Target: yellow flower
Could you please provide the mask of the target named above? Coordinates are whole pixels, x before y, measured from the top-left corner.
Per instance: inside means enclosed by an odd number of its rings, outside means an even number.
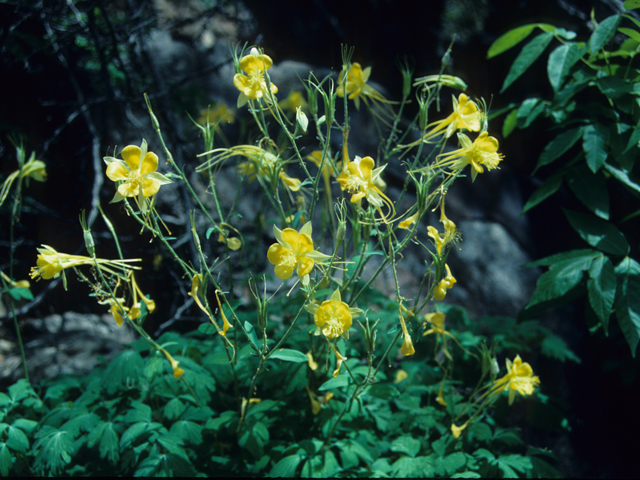
[[[515,397],[516,392],[524,396],[531,395],[540,382],[539,377],[533,375],[533,371],[530,365],[522,362],[518,354],[512,363],[509,359],[506,359],[507,375],[493,382],[491,397],[495,396],[505,390],[509,390],[509,405],[511,405]]]
[[[117,324],[120,328],[124,324],[124,320],[121,313],[125,312],[125,313],[129,311],[129,308],[120,304],[120,301],[123,301],[123,299],[118,299],[118,301],[111,299],[110,298],[107,302],[111,305],[109,311],[113,316]]]
[[[37,280],[41,278],[48,280],[57,277],[65,268],[76,267],[82,265],[94,265],[94,259],[90,257],[75,255],[71,255],[58,252],[50,246],[42,245],[43,248],[38,248],[37,266],[31,268],[30,277]],[[141,261],[141,259],[121,260],[110,260],[97,258],[97,263],[108,272],[114,273],[110,266],[122,270],[140,267],[133,267],[126,264],[128,262],[134,262]]]
[[[248,75],[236,74],[233,79],[234,86],[241,92],[238,99],[237,104],[238,108],[247,103],[248,99],[259,99],[264,97],[268,102],[270,101],[266,82],[264,74],[273,64],[272,60],[269,56],[259,53],[256,48],[252,48],[249,55],[244,56],[239,62],[239,68]],[[270,90],[272,94],[277,93],[278,89],[273,83],[270,83]]]
[[[184,370],[182,368],[178,367],[179,363],[179,361],[174,360],[172,356],[163,348],[161,350],[167,358],[173,370],[173,374],[174,378],[178,379],[184,374]]]
[[[30,282],[27,280],[12,281],[4,272],[0,271],[0,275],[7,283],[13,287],[24,288],[29,289],[30,287]]]
[[[123,160],[112,157],[103,157],[107,167],[106,174],[110,180],[124,182],[119,185],[116,193],[111,202],[112,203],[120,201],[126,197],[136,197],[138,204],[143,212],[148,208],[144,199],[157,194],[161,185],[172,183],[172,181],[156,171],[158,167],[158,157],[155,153],[147,151],[147,143],[143,139],[141,147],[130,145],[124,148],[121,153]]]
[[[344,66],[338,81],[339,86],[336,92],[338,96],[343,97],[348,94],[348,98],[353,100],[357,109],[359,109],[361,97],[366,103],[368,98],[385,103],[390,103],[382,94],[366,83],[371,73],[371,67],[368,67],[363,70],[361,66],[358,62],[353,62],[347,70],[347,76],[346,83],[344,83]]]
[[[381,209],[385,204],[392,213],[396,213],[392,201],[375,185],[386,165],[375,169],[375,161],[369,156],[363,158],[356,156],[353,162],[348,162],[340,174],[337,178],[342,190],[352,194],[351,203],[356,203],[364,198],[382,214]]]
[[[33,152],[30,157],[29,161],[23,165],[21,179],[26,178],[32,178],[39,182],[44,182],[47,176],[46,169],[46,165],[40,160],[35,160],[35,152]],[[5,180],[2,187],[0,190],[0,205],[3,204],[8,194],[13,183],[20,174],[20,168],[10,174]]]
[[[398,223],[398,228],[403,229],[410,230],[412,225],[417,221],[420,213],[418,210],[415,214],[409,217],[402,221]],[[432,227],[427,227],[430,228],[434,228]]]
[[[312,408],[312,412],[315,416],[321,411],[322,407],[328,403],[333,397],[333,392],[328,392],[321,396],[317,396],[313,394],[308,384],[305,387],[309,396],[311,402]]]
[[[444,132],[445,138],[449,138],[456,130],[465,129],[475,132],[479,131],[481,127],[481,122],[483,114],[474,101],[470,100],[466,94],[460,93],[458,100],[452,94],[453,111],[449,116],[442,120],[437,121],[427,125],[427,128],[434,127],[423,136],[422,141],[426,142],[430,139]]]
[[[440,220],[443,224],[445,230],[444,234],[440,234],[434,226],[427,226],[428,234],[434,241],[438,255],[442,256],[444,248],[446,245],[452,242],[457,242],[460,238],[460,233],[456,228],[456,224],[447,218],[444,212],[444,200],[441,203],[441,215]]]
[[[278,106],[283,110],[289,110],[295,113],[298,107],[303,108],[307,106],[307,102],[299,91],[291,91],[286,99],[282,100],[278,102]]]
[[[339,288],[335,290],[330,299],[323,302],[319,305],[312,303],[305,306],[306,310],[314,315],[314,322],[316,326],[315,335],[323,335],[328,339],[333,339],[340,336],[348,340],[349,336],[348,331],[352,324],[352,318],[360,316],[362,311],[356,308],[351,308],[344,302],[342,302]]]
[[[407,372],[401,369],[396,372],[396,373],[394,381],[396,384],[401,382],[409,376]]]
[[[470,164],[472,168],[471,172],[472,180],[475,180],[477,174],[483,172],[483,166],[486,166],[488,170],[499,168],[498,165],[503,158],[502,154],[497,153],[499,146],[497,139],[488,135],[488,132],[484,131],[473,142],[464,134],[458,132],[458,137],[462,148],[453,151],[445,154],[438,155],[437,159],[433,167],[449,168],[453,171],[457,171],[461,170]]]
[[[273,229],[274,235],[278,243],[271,245],[267,253],[267,257],[270,263],[275,264],[275,273],[278,278],[283,279],[287,279],[291,277],[295,269],[303,285],[307,285],[309,281],[309,274],[312,270],[315,263],[322,262],[330,257],[314,250],[313,240],[311,239],[312,229],[311,222],[307,222],[298,232],[291,228],[286,228],[281,231],[274,225]]]
[[[456,440],[460,436],[462,431],[467,427],[468,421],[459,427],[454,424],[451,425],[451,430],[453,435]]]
[[[450,269],[447,264],[445,264],[446,272],[447,273],[446,277],[442,279],[436,287],[434,291],[434,298],[438,301],[442,301],[445,297],[448,289],[451,289],[457,281],[452,275]]]
[[[208,123],[212,125],[224,121],[228,123],[234,123],[235,117],[235,112],[227,107],[228,106],[221,102],[208,107],[207,109],[202,110],[200,117],[198,118],[197,123],[204,126]]]

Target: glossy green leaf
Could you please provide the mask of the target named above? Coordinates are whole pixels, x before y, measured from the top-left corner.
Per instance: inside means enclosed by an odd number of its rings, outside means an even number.
[[[606,149],[608,137],[608,130],[604,125],[598,124],[585,126],[583,137],[583,149],[585,153],[587,164],[593,173],[597,172],[605,163],[608,154]]]
[[[511,30],[507,32],[494,41],[487,53],[487,58],[491,58],[500,54],[516,45],[526,38],[536,27],[536,24],[529,24]]]
[[[106,458],[109,462],[114,463],[119,460],[118,436],[114,429],[114,424],[110,422],[100,422],[89,434],[87,438],[87,447],[92,448],[99,441],[100,458]]]
[[[592,246],[612,255],[626,255],[629,250],[629,245],[624,235],[612,224],[606,221],[591,215],[573,211],[566,209],[562,209],[570,224],[583,239]]]
[[[533,174],[540,168],[551,163],[568,151],[583,135],[584,127],[577,127],[564,132],[555,137],[544,149],[540,156]]]
[[[634,29],[621,27],[622,28],[618,28],[618,31],[628,36],[637,42],[640,42],[640,32]]]
[[[600,252],[590,249],[583,249],[579,250],[574,250],[557,254],[523,265],[529,268],[541,266],[548,266],[567,260],[576,259],[582,257],[589,257],[592,259],[602,255]]]
[[[518,109],[514,109],[506,116],[503,123],[502,132],[503,138],[507,138],[512,132],[515,128],[517,124]]]
[[[626,10],[630,10],[640,8],[640,0],[626,0],[623,5]]]
[[[513,64],[503,83],[500,93],[504,92],[508,87],[528,69],[543,52],[552,40],[554,35],[550,32],[546,32],[534,37],[530,42],[525,45]]]
[[[384,400],[388,400],[393,397],[398,396],[400,393],[397,388],[392,385],[386,384],[373,384],[366,390],[365,394],[375,398],[378,398]]]
[[[395,439],[391,445],[391,451],[405,453],[411,457],[415,457],[419,452],[421,447],[421,443],[419,439],[416,439],[408,435],[406,435]]]
[[[529,127],[534,120],[545,110],[545,104],[540,98],[527,98],[517,110],[517,126],[522,129]]]
[[[605,168],[611,175],[633,191],[640,193],[640,185],[632,181],[629,177],[625,172],[610,165],[606,163]]]
[[[272,469],[269,474],[270,477],[285,477],[290,478],[295,476],[296,470],[303,458],[303,456],[298,454],[290,455],[281,459]]]
[[[25,454],[29,448],[29,441],[25,433],[21,430],[10,425],[7,429],[8,438],[5,444],[10,448],[15,451],[19,451]]]
[[[640,145],[640,120],[635,127],[630,137],[627,145],[623,153],[625,153],[632,149],[632,148],[637,147]]]
[[[273,352],[270,356],[271,359],[277,359],[281,360],[295,363],[299,363],[308,362],[308,358],[304,354],[299,351],[290,349],[285,349],[283,348]]]
[[[320,386],[318,390],[323,391],[337,388],[341,388],[347,386],[349,382],[349,378],[347,374],[342,374],[337,377],[329,379]]]
[[[602,174],[594,174],[586,165],[582,164],[575,167],[569,170],[565,177],[568,185],[572,191],[580,201],[596,215],[601,218],[607,220],[609,219],[609,197],[605,180]]]
[[[528,308],[539,303],[550,301],[563,296],[573,288],[581,281],[584,271],[589,269],[592,261],[597,252],[586,250],[584,255],[560,261],[551,265],[549,270],[539,277],[537,282],[537,286],[527,307]]]
[[[118,390],[124,390],[128,391],[139,384],[141,376],[144,374],[144,362],[139,353],[134,350],[127,349],[116,356],[110,363],[102,377],[102,384],[110,396]]]
[[[582,52],[582,47],[574,43],[559,45],[549,56],[547,66],[547,72],[550,83],[555,92],[558,92],[564,80],[568,74],[572,66],[581,58]]]
[[[607,18],[600,23],[591,36],[589,40],[589,45],[591,52],[590,59],[594,57],[615,34],[621,19],[621,15],[614,15]]]
[[[27,288],[19,287],[9,288],[10,295],[16,300],[24,299],[32,301],[34,298],[32,292]]]
[[[536,189],[523,207],[523,214],[552,195],[558,190],[562,183],[564,173],[564,169],[555,172],[548,178]]]
[[[35,443],[33,449],[38,452],[35,459],[34,468],[39,474],[44,476],[45,474],[58,475],[63,467],[71,461],[71,456],[74,452],[72,439],[68,433],[63,431],[59,431],[49,426],[45,426],[40,430],[36,436],[38,439]]]
[[[3,477],[7,477],[12,467],[12,457],[8,447],[4,442],[0,442],[0,473]]]
[[[629,257],[625,257],[615,269],[617,280],[617,290],[615,304],[615,310],[617,319],[621,329],[630,347],[632,355],[635,359],[635,355],[640,335],[640,264]]]
[[[615,298],[616,288],[616,278],[613,264],[607,256],[602,256],[597,258],[593,261],[589,270],[589,279],[587,283],[589,303],[604,329],[608,333],[608,324],[610,315],[612,311]]]

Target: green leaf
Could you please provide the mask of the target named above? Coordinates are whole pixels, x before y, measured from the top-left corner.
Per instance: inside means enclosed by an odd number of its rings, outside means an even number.
[[[591,215],[573,211],[566,209],[562,209],[570,224],[586,242],[606,253],[614,255],[626,255],[629,250],[629,246],[625,237],[613,224]]]
[[[455,452],[443,458],[443,462],[447,475],[449,476],[453,474],[458,470],[464,467],[467,463],[467,459],[466,455],[462,452]]]
[[[630,10],[640,8],[640,0],[626,0],[623,5],[626,10]]]
[[[607,256],[602,256],[597,258],[593,261],[589,270],[589,279],[587,283],[589,302],[593,310],[596,314],[604,329],[605,333],[608,332],[608,323],[615,299],[616,287],[616,278],[614,269],[612,263]]]
[[[273,359],[277,359],[289,362],[298,363],[308,362],[308,358],[304,354],[299,351],[290,349],[286,349],[282,348],[277,350],[270,354],[269,358]]]
[[[34,298],[32,293],[29,288],[19,287],[15,287],[8,290],[12,298],[16,300],[24,299],[32,301]]]
[[[539,303],[549,301],[562,296],[568,292],[578,284],[582,278],[583,272],[589,268],[594,257],[598,255],[598,252],[587,250],[584,255],[560,261],[551,265],[550,269],[538,278],[536,290],[533,294],[527,308]]]
[[[10,425],[7,430],[8,434],[8,439],[5,444],[10,448],[15,451],[19,451],[25,454],[29,448],[29,441],[25,433],[21,430]]]
[[[623,153],[625,153],[632,149],[632,148],[637,147],[640,143],[640,120],[635,127],[630,137],[627,145]]]
[[[547,68],[548,77],[551,85],[555,92],[558,92],[564,80],[568,74],[571,68],[580,58],[582,53],[582,49],[579,45],[572,43],[558,46],[551,54],[548,59]]]
[[[618,31],[628,36],[637,42],[640,42],[640,32],[634,29],[621,27],[622,28],[618,28]]]
[[[515,128],[517,124],[518,109],[513,109],[505,118],[503,123],[502,132],[503,138],[507,138],[512,132]]]
[[[615,34],[621,20],[621,15],[614,15],[607,18],[600,23],[591,36],[588,44],[591,52],[589,59],[592,59]]]
[[[580,358],[573,353],[569,348],[562,338],[552,334],[548,334],[544,339],[540,345],[542,354],[549,358],[555,359],[563,363],[567,360],[570,360],[579,364],[581,362]]]
[[[36,421],[23,418],[17,418],[12,424],[12,426],[20,429],[28,434],[32,433],[35,428],[39,423]],[[1,428],[0,431],[1,434]]]
[[[468,430],[469,431],[468,436],[470,441],[474,438],[481,442],[489,440],[492,436],[491,427],[485,423],[482,422],[472,423]]]
[[[12,467],[12,457],[8,448],[4,442],[0,442],[0,473],[3,477],[7,477]]]
[[[615,178],[632,190],[640,193],[640,185],[632,181],[629,177],[625,172],[610,165],[606,163],[605,168]]]
[[[159,355],[155,354],[146,359],[147,360],[144,369],[144,374],[148,380],[152,380],[155,375],[161,374],[163,367],[163,359]]]
[[[533,174],[541,167],[550,164],[570,149],[583,135],[584,127],[578,127],[564,132],[555,137],[544,149],[540,156]]]
[[[298,454],[290,455],[281,459],[272,469],[269,474],[270,477],[285,477],[290,478],[295,476],[296,470],[303,458],[303,456]]]
[[[374,384],[369,387],[365,392],[366,395],[383,400],[389,400],[389,399],[399,395],[400,393],[397,388],[392,385],[386,384]]]
[[[250,340],[251,344],[255,350],[255,351],[259,352],[260,351],[259,342],[253,327],[248,321],[244,321],[244,328],[248,338]]]
[[[494,41],[490,47],[487,54],[487,59],[491,58],[500,54],[516,45],[526,38],[539,24],[529,24],[511,30],[507,32]]]
[[[57,475],[62,468],[71,461],[71,456],[74,452],[72,440],[69,434],[64,431],[59,431],[49,426],[45,426],[35,435],[38,439],[35,443],[33,448],[37,453],[34,465],[35,470],[42,475],[48,474]]]
[[[512,83],[524,73],[543,52],[552,40],[554,36],[552,32],[546,32],[535,37],[526,45],[525,45],[513,64],[503,83],[500,93],[504,92]]]
[[[585,126],[583,137],[583,149],[585,153],[587,164],[592,172],[595,173],[604,165],[608,154],[606,149],[608,138],[608,130],[604,125],[599,124]]]
[[[198,445],[202,443],[202,434],[203,426],[191,421],[185,420],[174,422],[170,429],[170,433],[181,439],[183,439],[194,445]]]
[[[522,102],[521,106],[517,109],[517,126],[521,129],[529,127],[534,120],[545,110],[545,104],[540,98],[528,98]]]
[[[405,453],[411,457],[415,457],[419,453],[421,446],[420,440],[407,435],[395,439],[391,445],[391,451]]]
[[[122,390],[129,391],[140,383],[140,379],[144,372],[144,362],[139,353],[133,350],[127,349],[118,354],[110,363],[102,377],[102,385],[106,390],[109,395],[113,395],[117,390]]]
[[[515,454],[510,454],[508,455],[501,455],[497,460],[499,466],[503,465],[508,466],[513,469],[523,473],[532,468],[531,460],[527,457],[521,455]]]
[[[87,447],[92,448],[99,441],[100,458],[106,458],[110,463],[114,464],[119,460],[118,437],[112,422],[100,422],[98,426],[91,431],[87,438]]]
[[[333,378],[329,379],[320,386],[318,390],[321,391],[344,387],[348,385],[349,381],[349,378],[347,374],[343,374]]]
[[[617,290],[615,304],[616,316],[621,329],[631,349],[632,356],[635,358],[635,354],[640,336],[640,264],[631,258],[625,257],[615,269],[617,277]]]
[[[178,398],[173,398],[165,405],[164,410],[164,415],[168,420],[173,420],[179,417],[183,414],[186,409],[186,405]]]
[[[96,426],[100,418],[94,413],[90,412],[86,412],[81,414],[75,415],[61,426],[60,429],[68,432],[74,439],[78,437],[82,431],[88,432]]]
[[[565,169],[560,169],[548,177],[532,194],[524,206],[522,213],[526,212],[546,199],[555,193],[561,186]]]
[[[602,174],[594,174],[586,165],[582,164],[570,169],[566,176],[567,184],[579,200],[596,215],[605,220],[609,220],[609,196],[606,186],[606,182]]]

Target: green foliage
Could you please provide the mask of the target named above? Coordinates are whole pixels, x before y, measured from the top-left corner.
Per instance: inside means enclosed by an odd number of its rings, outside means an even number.
[[[569,224],[580,238],[596,250],[571,250],[531,264],[550,268],[540,278],[528,308],[538,312],[543,308],[558,305],[575,297],[586,295],[588,314],[597,318],[604,332],[608,333],[610,315],[614,313],[634,357],[640,333],[640,283],[637,269],[638,249],[630,243],[638,224],[632,220],[640,212],[637,156],[640,152],[640,109],[637,102],[640,71],[632,63],[640,45],[640,23],[628,14],[612,15],[601,21],[586,41],[576,41],[574,33],[549,25],[544,28],[545,32],[527,43],[513,65],[504,83],[503,90],[509,86],[530,67],[554,38],[560,44],[548,55],[547,76],[554,93],[551,99],[526,99],[519,105],[514,105],[504,121],[503,132],[506,136],[516,128],[529,128],[534,121],[552,122],[556,136],[543,149],[533,173],[546,172],[546,178],[523,207],[525,212],[545,201],[551,201],[564,182],[583,207],[584,211],[562,208]],[[490,47],[488,56],[492,57],[519,43],[534,29],[536,25],[528,25],[512,30],[501,37]],[[626,199],[622,202],[612,202],[609,193],[620,190]],[[638,8],[637,2],[627,1],[624,8]]]

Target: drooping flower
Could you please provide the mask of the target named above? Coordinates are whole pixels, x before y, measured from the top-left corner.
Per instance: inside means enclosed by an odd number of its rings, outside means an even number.
[[[410,230],[412,225],[417,221],[420,213],[418,210],[415,214],[409,217],[402,221],[398,223],[398,228],[403,229]],[[431,228],[433,227],[429,227],[427,228]]]
[[[161,186],[173,182],[156,171],[158,167],[158,157],[155,153],[147,151],[147,144],[144,139],[140,147],[130,145],[121,150],[122,160],[107,156],[103,158],[107,166],[106,177],[115,182],[120,181],[124,182],[118,186],[117,191],[110,203],[122,201],[125,197],[135,197],[142,211],[146,213],[147,207],[146,198],[157,194]]]
[[[173,374],[174,378],[179,379],[184,374],[184,370],[182,368],[178,367],[180,361],[176,361],[163,347],[161,350],[167,358],[173,370]]]
[[[463,425],[459,427],[454,424],[451,425],[451,430],[453,435],[456,440],[460,436],[462,432],[467,426],[469,422],[470,421],[466,421]]]
[[[344,67],[339,77],[338,82],[337,95],[341,97],[348,95],[348,98],[353,100],[357,109],[359,109],[361,97],[366,104],[369,98],[375,101],[385,103],[391,103],[379,92],[367,83],[371,73],[371,67],[368,67],[363,70],[361,66],[358,62],[353,62],[347,69],[346,73],[347,77],[344,83],[344,77],[345,71]]]
[[[239,67],[246,75],[239,73],[234,76],[233,81],[235,87],[241,92],[238,99],[237,104],[238,108],[242,107],[250,99],[254,100],[264,98],[269,103],[270,97],[265,77],[265,72],[273,65],[273,61],[268,55],[260,54],[255,47],[250,50],[249,55],[244,56],[239,62]],[[279,91],[275,84],[270,83],[270,93],[275,94]]]
[[[84,265],[94,265],[94,259],[90,257],[75,255],[71,255],[58,252],[50,246],[42,245],[43,248],[38,248],[37,266],[31,268],[30,277],[37,280],[41,278],[48,280],[57,277],[64,269]],[[102,268],[110,273],[115,273],[111,268],[116,268],[122,271],[139,267],[130,266],[126,263],[142,261],[141,259],[119,260],[110,260],[98,258],[95,260]]]
[[[515,397],[516,392],[524,396],[532,394],[540,382],[539,377],[534,375],[531,367],[527,362],[523,363],[518,354],[512,363],[509,359],[506,359],[507,374],[502,378],[495,380],[491,388],[491,397],[496,396],[505,390],[509,390],[509,405],[511,405]]]
[[[475,180],[477,174],[483,172],[483,165],[489,170],[500,167],[497,166],[503,158],[502,154],[497,153],[499,146],[497,139],[488,135],[488,132],[484,131],[472,142],[464,133],[458,133],[458,137],[462,148],[453,151],[445,154],[438,155],[436,161],[433,166],[435,168],[448,168],[455,172],[461,170],[470,164],[472,167],[471,172],[472,180]]]
[[[277,277],[284,280],[290,278],[295,270],[303,285],[307,285],[309,281],[309,275],[313,269],[314,264],[323,262],[331,257],[314,250],[313,241],[311,237],[312,231],[312,227],[311,222],[307,222],[300,230],[299,232],[291,228],[286,228],[281,231],[274,225],[273,228],[274,235],[278,243],[271,245],[267,253],[267,257],[270,263],[275,264],[275,273]]]
[[[353,162],[348,162],[340,174],[337,178],[342,190],[352,194],[351,203],[356,203],[364,198],[384,216],[381,209],[385,205],[393,215],[396,211],[392,201],[386,196],[376,184],[380,176],[386,165],[376,168],[374,160],[368,156],[363,158],[356,156]]]
[[[442,256],[444,248],[449,243],[458,241],[460,238],[460,233],[456,228],[456,224],[447,218],[444,212],[444,199],[441,202],[441,215],[440,220],[444,226],[444,234],[440,234],[434,226],[427,226],[428,234],[434,241],[438,255]]]
[[[316,326],[315,335],[323,334],[327,339],[333,339],[340,336],[348,340],[349,336],[348,331],[352,324],[352,319],[360,316],[364,312],[357,308],[351,308],[344,302],[341,299],[340,289],[336,289],[329,300],[324,301],[319,305],[312,303],[306,305],[305,309],[314,315],[314,322]]]
[[[442,301],[445,297],[448,289],[451,289],[457,281],[452,275],[450,269],[447,264],[445,264],[446,274],[445,278],[440,281],[434,290],[434,298],[438,301]]]

